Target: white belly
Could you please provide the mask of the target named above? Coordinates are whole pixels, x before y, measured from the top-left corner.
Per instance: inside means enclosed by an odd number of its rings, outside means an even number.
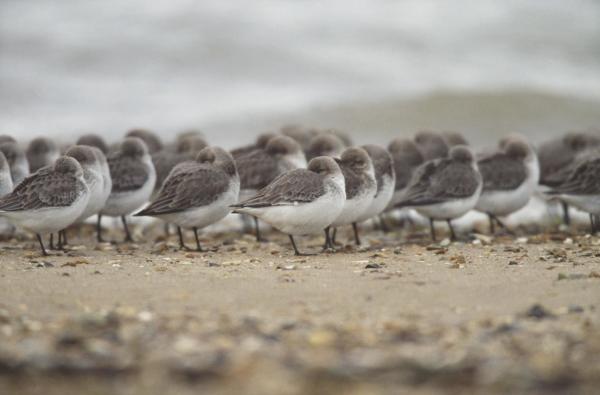
[[[505,191],[496,191],[482,192],[477,203],[475,208],[479,211],[492,214],[496,216],[505,216],[517,211],[527,205],[532,195],[533,190],[529,180],[525,180],[517,189]]]
[[[143,186],[137,190],[117,193],[111,193],[101,213],[108,216],[119,216],[131,214],[139,209],[148,202],[153,191],[156,178],[155,172],[151,172],[149,178]]]
[[[344,195],[333,192],[329,192],[312,202],[286,206],[273,206],[261,208],[243,208],[236,211],[255,216],[279,230],[287,234],[296,235],[301,235],[312,234],[320,232],[328,226],[338,217],[342,210],[344,203]]]
[[[86,207],[90,196],[88,191],[84,191],[71,206],[46,208],[35,210],[26,211],[6,212],[2,214],[16,225],[32,232],[37,233],[52,233],[66,228],[77,220]]]
[[[75,222],[81,222],[89,217],[98,213],[104,206],[106,201],[104,187],[104,181],[100,173],[94,172],[88,177],[87,184],[90,191],[90,197],[87,206],[79,217]]]
[[[367,190],[351,199],[344,201],[341,212],[331,225],[333,227],[348,225],[358,221],[364,214],[370,206],[373,201],[375,192],[375,188]]]
[[[394,187],[395,181],[390,177],[384,176],[384,185],[377,196],[373,200],[370,205],[364,213],[359,217],[357,221],[360,222],[367,220],[376,216],[383,212],[389,205],[394,194]]]
[[[414,207],[417,212],[426,217],[437,220],[442,220],[458,218],[474,208],[480,195],[481,187],[471,197],[460,199],[456,199],[441,203],[424,206],[420,206]]]
[[[219,197],[219,199],[208,205],[189,209],[181,212],[156,216],[165,221],[184,228],[193,228],[195,227],[200,229],[215,223],[219,221],[229,214],[231,210],[230,206],[238,202],[239,190],[239,181],[236,185],[232,185],[226,193]]]
[[[600,215],[600,195],[560,195],[561,200],[581,210],[591,214]]]

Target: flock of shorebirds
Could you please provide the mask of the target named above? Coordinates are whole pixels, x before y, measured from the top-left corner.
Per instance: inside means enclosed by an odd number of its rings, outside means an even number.
[[[505,227],[501,219],[523,208],[535,194],[562,202],[567,223],[569,204],[589,213],[593,232],[600,226],[600,131],[572,132],[534,147],[521,135],[509,135],[501,139],[495,148],[475,153],[460,133],[421,131],[412,138],[396,138],[386,147],[369,144],[355,147],[347,134],[336,130],[309,129],[292,125],[282,127],[279,132],[260,134],[254,143],[229,151],[209,145],[200,132],[184,132],[166,145],[152,132],[138,129],[128,132],[122,141],[109,146],[99,135],[83,135],[71,146],[61,147],[50,138],[35,138],[25,148],[10,136],[0,136],[0,215],[17,227],[35,233],[43,253],[47,254],[42,235],[50,233],[50,246],[54,249],[54,233],[58,234],[57,247],[66,245],[66,228],[97,215],[97,240],[103,242],[101,220],[104,216],[121,217],[127,242],[132,240],[127,221],[129,215],[155,217],[176,226],[181,247],[186,249],[182,229],[193,229],[197,251],[202,251],[197,231],[221,220],[231,212],[244,214],[243,219],[253,218],[256,236],[260,240],[259,219],[288,235],[295,253],[300,255],[293,236],[325,232],[324,250],[334,250],[336,228],[352,225],[356,243],[360,244],[358,224],[393,210],[414,210],[429,219],[432,239],[436,238],[434,221],[446,221],[452,238],[456,237],[451,221],[474,209],[488,215],[491,233],[496,225]]]

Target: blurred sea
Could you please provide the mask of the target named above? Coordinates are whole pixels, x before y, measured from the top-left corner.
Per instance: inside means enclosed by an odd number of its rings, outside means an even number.
[[[101,133],[115,140],[131,127],[148,127],[168,138],[183,128],[200,128],[212,142],[229,147],[251,139],[251,135],[291,122],[349,130],[360,141],[386,142],[394,135],[414,133],[419,128],[464,130],[477,144],[488,143],[499,134],[518,130],[539,140],[572,129],[600,126],[600,2],[579,0],[526,1],[522,0],[390,1],[348,1],[308,2],[291,0],[246,2],[175,0],[169,1],[3,0],[0,4],[0,131],[26,139],[46,133],[65,140],[86,130]]]

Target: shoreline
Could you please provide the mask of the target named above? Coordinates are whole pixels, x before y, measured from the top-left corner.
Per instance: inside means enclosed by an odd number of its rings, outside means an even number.
[[[512,237],[496,237],[492,242],[432,244],[418,234],[408,244],[401,234],[365,233],[366,248],[345,247],[338,253],[294,258],[284,235],[268,232],[269,243],[255,244],[251,236],[231,232],[211,235],[208,241],[209,253],[178,252],[176,239],[125,246],[78,244],[68,253],[47,258],[21,248],[36,246],[32,240],[13,245],[1,242],[0,275],[4,285],[0,291],[0,387],[25,394],[50,393],[162,393],[174,389],[185,394],[204,390],[215,394],[252,393],[298,394],[319,391],[326,393],[394,393],[399,388],[416,394],[445,393],[447,389],[488,393],[530,393],[567,390],[577,393],[588,393],[599,384],[600,318],[597,305],[600,298],[600,238],[555,233],[528,237],[526,243],[516,243]],[[303,249],[318,249],[323,241],[317,236],[301,240]]]

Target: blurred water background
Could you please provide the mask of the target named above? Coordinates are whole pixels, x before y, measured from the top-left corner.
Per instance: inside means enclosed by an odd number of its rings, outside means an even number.
[[[600,126],[600,2],[579,0],[433,1],[348,1],[309,2],[292,0],[247,2],[175,0],[170,1],[92,0],[1,0],[0,5],[0,131],[26,139],[46,133],[65,140],[85,131],[102,133],[109,139],[117,139],[131,127],[146,127],[168,138],[184,128],[203,129],[211,142],[229,147],[251,139],[254,134],[290,123],[339,128],[352,132],[357,141],[386,142],[396,135],[409,135],[421,128],[464,131],[476,144],[483,144],[503,133],[519,131],[539,140],[568,130]]]

